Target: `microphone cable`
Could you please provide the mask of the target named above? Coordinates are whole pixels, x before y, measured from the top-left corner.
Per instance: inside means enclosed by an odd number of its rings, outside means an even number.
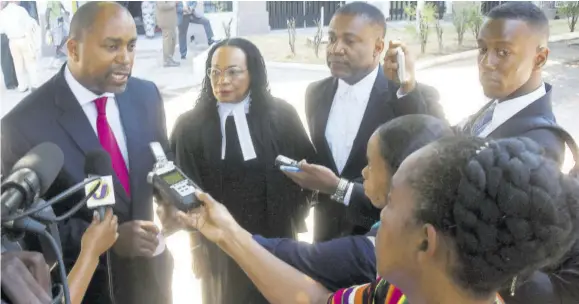
[[[66,272],[64,264],[61,250],[55,240],[52,236],[48,231],[44,230],[42,234],[45,238],[46,237],[56,253],[57,261],[58,261],[59,275],[62,281],[62,287],[65,303],[66,304],[71,304],[70,293],[69,286],[68,285]],[[56,301],[59,298],[57,297]]]
[[[93,177],[79,183],[56,196],[51,199],[45,204],[40,205],[36,207],[17,214],[6,217],[1,220],[2,223],[17,220],[29,216],[57,203],[61,202],[65,199],[69,197],[78,191],[83,189],[88,184],[101,179],[100,177]],[[70,210],[63,215],[52,219],[48,218],[45,220],[59,221],[67,218],[71,216],[83,206],[88,200],[96,191],[102,182],[101,180],[93,189],[90,193],[90,195],[85,196],[85,198],[78,203]]]

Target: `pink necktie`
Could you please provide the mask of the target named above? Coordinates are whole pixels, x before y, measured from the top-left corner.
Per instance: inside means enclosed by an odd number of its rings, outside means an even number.
[[[100,97],[94,101],[98,112],[97,119],[97,131],[100,142],[102,146],[110,155],[113,168],[122,185],[126,191],[126,192],[130,197],[130,181],[127,167],[125,161],[121,152],[114,134],[108,122],[106,114],[106,104],[109,97]]]

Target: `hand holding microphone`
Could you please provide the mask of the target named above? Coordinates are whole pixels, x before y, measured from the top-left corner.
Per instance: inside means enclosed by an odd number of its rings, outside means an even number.
[[[117,216],[113,215],[113,212],[111,208],[107,208],[102,220],[96,210],[94,211],[93,220],[91,224],[82,236],[81,243],[81,255],[86,254],[92,258],[97,258],[111,248],[118,238],[118,221]]]
[[[118,226],[118,237],[112,248],[117,255],[125,257],[153,257],[157,251],[159,243],[158,236],[160,232],[158,227],[152,221],[142,221],[136,220],[123,223]],[[88,176],[102,176],[102,183],[87,204],[89,208],[96,209],[99,213],[99,218],[107,218],[104,212],[105,208],[114,206],[115,202],[112,173],[113,172],[110,157],[104,150],[97,150],[87,154],[85,170]],[[87,186],[87,191],[91,191],[95,186],[91,184]]]

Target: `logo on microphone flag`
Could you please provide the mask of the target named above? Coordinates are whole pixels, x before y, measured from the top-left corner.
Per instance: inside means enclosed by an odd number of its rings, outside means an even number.
[[[87,202],[87,206],[90,208],[107,205],[111,205],[115,204],[115,201],[112,176],[102,176],[101,179],[101,183],[94,193]],[[99,180],[90,183],[85,186],[85,194],[88,195],[94,188],[98,184]]]

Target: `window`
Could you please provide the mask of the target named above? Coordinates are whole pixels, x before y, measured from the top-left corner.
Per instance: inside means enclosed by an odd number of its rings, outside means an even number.
[[[204,13],[229,12],[233,12],[233,1],[205,1],[203,2],[204,6]]]

